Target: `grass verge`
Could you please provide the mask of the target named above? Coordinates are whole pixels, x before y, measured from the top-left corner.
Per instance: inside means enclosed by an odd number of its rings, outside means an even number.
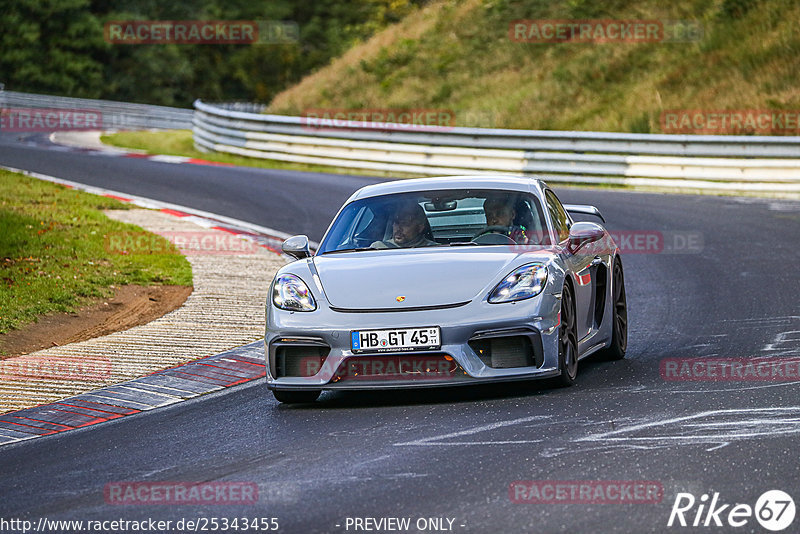
[[[449,110],[455,114],[456,125],[528,129],[666,133],[661,114],[668,110],[797,110],[800,105],[797,77],[800,67],[800,34],[797,30],[800,6],[796,0],[728,0],[672,2],[653,0],[571,0],[567,1],[537,0],[436,0],[368,39],[273,98],[265,112],[297,116],[307,109],[364,110],[384,109]],[[579,42],[518,42],[509,36],[513,20],[548,22],[569,20],[587,22],[648,20],[663,23],[664,37],[653,42]],[[775,123],[769,132],[796,134],[796,129]],[[738,133],[748,134],[752,129],[746,125]]]
[[[154,236],[155,243],[163,239],[163,249],[174,253],[119,255],[106,250],[106,236],[118,232],[144,232],[140,227],[111,220],[101,212],[105,209],[128,209],[127,205],[116,200],[82,192],[0,169],[0,334],[34,321],[38,317],[53,312],[71,312],[95,298],[112,296],[113,291],[109,286],[130,284],[149,285],[192,285],[191,265],[166,239]]]

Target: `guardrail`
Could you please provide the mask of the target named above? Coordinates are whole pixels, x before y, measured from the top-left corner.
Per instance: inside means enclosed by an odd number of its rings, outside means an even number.
[[[365,125],[355,122],[321,128],[302,117],[260,114],[261,106],[247,109],[227,104],[213,105],[196,100],[193,128],[195,146],[200,150],[224,152],[257,158],[367,170],[435,175],[478,174],[509,174],[544,177],[548,182],[561,182],[657,186],[669,188],[779,192],[800,192],[800,137],[683,135],[576,132],[469,128],[439,128],[435,131],[403,131],[396,125]]]
[[[188,129],[192,127],[193,110],[189,109],[101,100],[34,94],[0,90],[0,108],[19,111],[40,109],[45,110],[96,111],[100,118],[100,128],[104,130],[170,129]]]

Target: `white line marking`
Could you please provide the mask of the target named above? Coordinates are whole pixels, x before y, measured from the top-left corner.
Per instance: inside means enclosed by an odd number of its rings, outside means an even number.
[[[747,387],[738,387],[734,383],[731,388],[721,389],[695,390],[674,390],[670,393],[702,393],[700,394],[719,392],[741,391],[762,389],[775,387],[790,386],[797,386],[800,382],[795,381],[793,382],[787,382]],[[660,391],[663,392],[663,390],[652,390],[652,392],[656,392]]]
[[[781,351],[771,356],[786,355],[791,355],[800,354],[800,334],[800,330],[791,330],[787,331],[781,332],[774,337],[772,342],[766,344],[762,350],[763,351]],[[798,336],[789,336],[792,334],[799,334]]]
[[[715,410],[700,412],[692,415],[639,424],[608,432],[577,438],[575,442],[637,442],[648,441],[657,444],[661,442],[673,443],[677,441],[683,441],[688,444],[715,442],[729,442],[735,439],[745,439],[754,437],[783,435],[800,433],[800,419],[794,418],[779,418],[782,413],[800,412],[800,407],[776,407],[772,408],[762,408]],[[727,426],[732,429],[740,424],[748,424],[757,426],[753,431],[744,432],[737,429],[729,433],[710,434],[656,435],[643,437],[625,436],[620,434],[629,434],[643,430],[664,427],[669,431],[674,432],[678,429],[669,429],[668,426],[705,417],[747,415],[748,415],[762,414],[764,418],[746,420],[746,423],[739,421],[733,421],[722,423],[696,423],[688,425],[678,425],[679,429],[685,430],[689,426],[704,428],[719,427],[723,428]],[[788,424],[791,428],[779,429],[775,425]]]
[[[151,161],[167,163],[173,163],[175,164],[180,163],[184,163],[192,159],[184,156],[166,155],[152,155],[147,158]]]
[[[169,394],[165,392],[160,392],[146,389],[142,389],[135,387],[135,384],[127,383],[123,383],[117,386],[110,386],[113,387],[117,387],[121,388],[137,393],[142,393],[151,395],[157,397],[163,397],[170,400],[172,399],[181,398],[178,396]]]
[[[548,419],[551,417],[538,415],[505,421],[501,421],[480,426],[469,429],[451,433],[439,435],[407,442],[395,443],[394,446],[405,446],[412,445],[416,446],[439,445],[448,445],[451,443],[433,443],[431,442],[452,438],[475,434],[480,432],[489,431],[504,427],[537,420]],[[538,441],[501,442],[490,442],[480,442],[480,444],[524,443],[533,443]],[[466,443],[452,443],[455,444],[472,444],[476,442],[468,442]]]
[[[711,427],[740,426],[745,426],[749,425],[754,426],[766,424],[763,419],[749,419],[751,420],[730,421],[715,423],[693,423],[682,425],[685,427],[710,428]],[[778,425],[783,424],[795,424],[800,423],[800,418],[795,418],[793,419],[785,419],[772,421],[768,421],[768,424],[774,424]]]

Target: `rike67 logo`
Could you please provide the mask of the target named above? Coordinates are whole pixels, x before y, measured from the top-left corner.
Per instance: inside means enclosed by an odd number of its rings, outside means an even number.
[[[755,506],[741,503],[732,504],[722,502],[719,492],[714,492],[711,496],[704,494],[698,499],[691,493],[678,493],[672,507],[667,526],[698,527],[722,526],[737,528],[747,526],[753,518],[764,528],[770,531],[783,531],[793,523],[796,511],[794,501],[790,495],[780,490],[770,490],[762,494],[756,501]],[[753,532],[752,525],[746,531]]]

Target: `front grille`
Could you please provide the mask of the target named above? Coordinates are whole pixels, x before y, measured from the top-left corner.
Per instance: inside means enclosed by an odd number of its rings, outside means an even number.
[[[273,378],[292,377],[310,377],[316,375],[322,367],[330,351],[330,347],[323,342],[311,339],[279,339],[271,344],[271,356],[270,360]]]
[[[375,355],[350,357],[342,362],[336,372],[331,382],[350,381],[378,382],[383,381],[425,381],[450,380],[466,376],[465,372],[450,355],[442,353],[431,354],[427,353],[416,355]]]
[[[541,343],[533,343],[530,337],[534,337],[534,341],[538,341],[538,335],[506,335],[495,337],[482,337],[468,341],[469,345],[486,366],[499,369],[523,367],[540,366],[543,362]]]

